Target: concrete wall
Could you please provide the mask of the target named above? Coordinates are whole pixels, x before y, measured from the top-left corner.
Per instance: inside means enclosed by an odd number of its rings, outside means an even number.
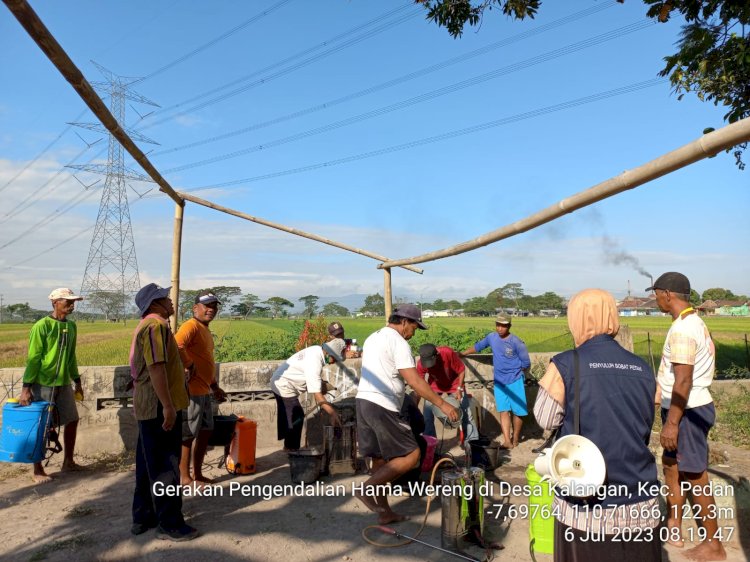
[[[85,454],[112,452],[134,448],[137,436],[137,426],[133,415],[131,395],[126,389],[130,376],[128,367],[124,366],[80,367],[85,400],[78,404],[80,417],[77,450]],[[219,406],[218,413],[242,415],[258,422],[257,446],[274,446],[279,443],[276,439],[276,405],[268,382],[280,361],[254,361],[217,364],[219,384],[228,393],[229,401]],[[499,425],[494,412],[494,400],[491,387],[492,377],[491,355],[477,355],[465,361],[467,367],[466,382],[480,409],[481,415],[478,421],[482,432],[492,436],[499,435]],[[333,400],[342,404],[342,413],[345,421],[354,415],[353,401],[344,399],[352,398],[356,392],[355,382],[336,365],[325,367],[324,378],[336,387]],[[312,399],[303,395],[303,405],[310,414],[308,424],[308,440],[311,445],[322,443],[322,425],[327,422],[327,416],[320,414]],[[6,369],[0,369],[0,402],[20,394],[23,368]],[[345,362],[350,372],[358,378],[361,368],[361,359],[349,359]],[[552,353],[532,355],[532,361],[545,364]],[[529,402],[533,403],[537,387],[527,387]],[[446,432],[446,437],[454,433]]]

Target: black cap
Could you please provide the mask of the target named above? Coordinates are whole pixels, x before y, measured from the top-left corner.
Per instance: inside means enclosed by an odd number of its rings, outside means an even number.
[[[196,296],[194,302],[196,304],[200,304],[207,305],[212,303],[216,303],[221,304],[218,298],[214,295],[212,291],[208,290],[201,290]]]
[[[686,276],[677,272],[666,272],[657,278],[651,287],[647,287],[646,291],[650,291],[655,289],[666,290],[676,293],[689,295],[691,291],[690,282]]]
[[[408,319],[415,321],[420,329],[426,330],[427,326],[422,321],[422,315],[419,307],[413,304],[399,304],[393,311],[393,315]]]
[[[421,365],[426,369],[433,367],[437,361],[438,352],[436,346],[430,343],[426,343],[419,347],[419,353]]]

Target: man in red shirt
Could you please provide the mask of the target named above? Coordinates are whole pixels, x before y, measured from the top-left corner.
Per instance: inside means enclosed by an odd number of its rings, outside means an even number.
[[[420,358],[417,363],[417,370],[430,385],[433,391],[439,395],[447,394],[453,397],[459,404],[462,411],[462,425],[466,441],[477,440],[479,436],[473,416],[470,400],[465,391],[464,382],[465,367],[458,353],[450,347],[444,346],[437,347],[432,344],[428,343],[420,346],[419,351]],[[431,407],[424,407],[425,428],[424,434],[436,437],[434,415]]]

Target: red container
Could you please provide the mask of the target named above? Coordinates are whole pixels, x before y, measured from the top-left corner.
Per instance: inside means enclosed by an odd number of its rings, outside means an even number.
[[[229,472],[235,474],[251,474],[256,472],[256,447],[257,425],[255,421],[240,416],[237,420],[234,433],[230,447],[229,454],[226,460],[226,467]]]
[[[427,446],[424,458],[422,463],[421,470],[423,472],[429,471],[433,468],[434,462],[435,452],[437,447],[438,439],[435,437],[427,435],[422,435],[426,442]]]

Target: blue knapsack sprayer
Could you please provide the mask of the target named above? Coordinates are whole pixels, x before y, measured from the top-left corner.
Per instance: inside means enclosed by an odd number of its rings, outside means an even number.
[[[2,426],[0,436],[0,462],[35,463],[40,462],[46,458],[48,450],[52,454],[62,451],[56,429],[51,427],[53,403],[44,401],[33,402],[27,406],[21,406],[17,398],[9,398],[3,408]]]
[[[35,401],[26,406],[22,406],[17,398],[9,398],[3,407],[2,426],[0,430],[0,462],[37,463],[45,459],[49,460],[53,454],[61,452],[62,448],[59,439],[59,433],[56,422],[55,399],[59,386],[54,386],[50,402],[44,401]],[[68,343],[68,331],[66,327],[63,331],[55,378],[58,383],[60,374],[60,360]]]

